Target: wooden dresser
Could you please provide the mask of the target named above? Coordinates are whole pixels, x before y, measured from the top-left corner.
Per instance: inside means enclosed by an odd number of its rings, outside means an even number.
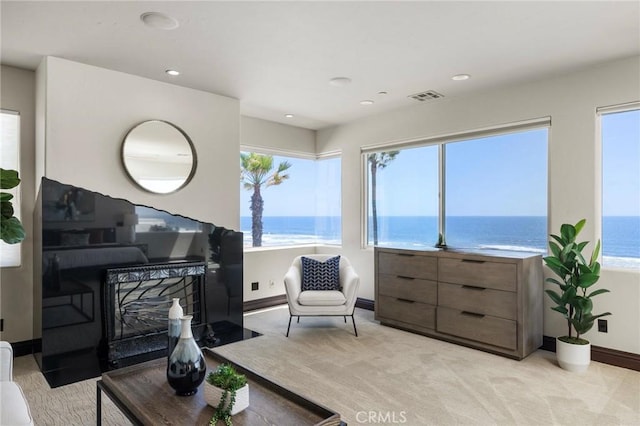
[[[392,326],[514,358],[521,359],[542,346],[543,322],[543,280],[541,255],[515,252],[438,250],[422,251],[375,247],[375,318],[385,325]]]

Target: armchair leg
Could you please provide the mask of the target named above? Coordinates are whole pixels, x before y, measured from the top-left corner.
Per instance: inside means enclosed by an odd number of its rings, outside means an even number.
[[[347,320],[345,315],[344,318],[344,322],[347,323]]]
[[[353,315],[351,315],[352,320],[354,329],[355,336],[358,337],[357,329],[356,328],[355,319]],[[346,320],[346,317],[345,318]]]
[[[297,318],[297,322],[298,324],[300,320],[300,316],[298,316]]]
[[[286,337],[290,336],[289,335],[290,328],[292,316],[290,314],[290,317],[287,330]]]

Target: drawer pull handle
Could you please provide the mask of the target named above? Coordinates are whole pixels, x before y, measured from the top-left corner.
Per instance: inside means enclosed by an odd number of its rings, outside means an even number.
[[[396,300],[401,302],[408,303],[413,303],[416,301],[401,298],[397,298]]]
[[[484,318],[485,316],[486,315],[471,312],[465,311],[463,311],[462,310],[461,315],[470,316],[476,318]]]
[[[413,255],[415,254],[407,253],[397,253],[398,256],[411,257],[415,256]]]
[[[467,285],[463,285],[462,288],[470,290],[482,291],[486,290],[486,288],[473,286]]]
[[[405,280],[412,280],[416,279],[414,277],[402,276],[398,275],[397,278]]]
[[[486,262],[482,260],[468,259],[462,259],[462,262],[473,263],[477,263],[479,264],[484,263]]]

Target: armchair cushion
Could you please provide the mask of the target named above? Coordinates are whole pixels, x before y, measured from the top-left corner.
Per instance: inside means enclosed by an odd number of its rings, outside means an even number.
[[[344,294],[340,291],[336,290],[326,290],[324,291],[309,290],[301,292],[298,298],[298,304],[305,306],[335,306],[344,305],[346,301]]]
[[[340,256],[331,257],[325,261],[322,261],[303,256],[301,259],[302,267],[302,291],[314,290],[317,291],[325,291],[340,290],[340,276],[339,272],[340,260]]]

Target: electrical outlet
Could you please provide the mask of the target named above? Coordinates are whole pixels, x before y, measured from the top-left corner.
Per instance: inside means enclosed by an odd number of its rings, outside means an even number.
[[[251,290],[253,291],[257,291],[259,288],[259,282],[252,282],[251,285]]]
[[[597,320],[598,330],[600,332],[607,333],[608,331],[608,325],[607,320],[603,319],[599,319]]]

